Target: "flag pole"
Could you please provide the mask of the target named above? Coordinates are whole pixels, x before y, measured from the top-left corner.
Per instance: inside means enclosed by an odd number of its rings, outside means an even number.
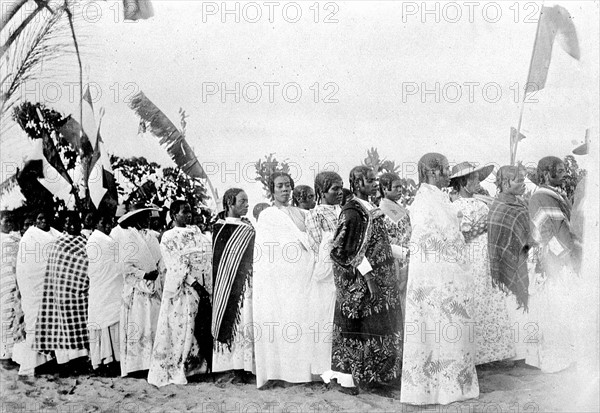
[[[541,21],[543,10],[544,1],[542,1],[540,11],[533,48],[530,60],[528,72],[526,81],[525,86],[523,98],[521,105],[520,113],[518,123],[516,135],[514,141],[512,135],[510,139],[510,164],[515,166],[517,150],[519,139],[521,129],[527,91],[529,78],[534,58],[535,50],[539,35],[541,25]]]

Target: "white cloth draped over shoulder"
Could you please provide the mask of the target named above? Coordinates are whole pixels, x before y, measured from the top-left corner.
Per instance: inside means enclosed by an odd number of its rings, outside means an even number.
[[[254,274],[254,296],[253,307],[256,330],[255,339],[257,388],[262,386],[269,380],[282,380],[294,383],[311,382],[311,358],[313,347],[310,321],[311,317],[307,309],[309,301],[308,293],[310,285],[314,261],[314,256],[306,233],[301,231],[292,220],[291,214],[298,214],[300,210],[290,211],[293,207],[269,207],[262,212],[257,226]]]
[[[25,233],[20,241],[16,267],[16,275],[18,287],[21,294],[21,302],[25,324],[25,341],[15,344],[13,351],[13,360],[21,365],[19,374],[32,376],[34,368],[53,358],[33,350],[35,328],[38,312],[43,296],[43,288],[49,249],[53,242],[62,234],[53,228],[48,231],[44,231],[32,225]]]
[[[164,274],[164,266],[161,259],[160,248],[157,238],[146,231],[133,228],[124,228],[117,226],[112,230],[110,236],[119,244],[119,267],[124,279],[120,320],[120,360],[122,377],[132,372],[150,369],[152,351],[160,307]],[[144,279],[145,274],[158,269],[160,274],[157,279],[153,281]]]
[[[119,270],[118,259],[118,243],[114,239],[98,230],[94,230],[87,241],[86,249],[89,262],[88,271],[90,283],[89,290],[88,324],[91,329],[104,329],[120,320],[121,296],[123,288],[123,275]]]
[[[421,184],[411,207],[412,232],[411,244],[419,249],[412,256],[408,274],[401,396],[401,402],[412,404],[446,404],[479,396],[478,378],[475,368],[476,349],[473,334],[473,278],[465,254],[465,242],[459,227],[458,210],[441,190],[428,184]]]
[[[311,365],[312,374],[319,375],[331,370],[333,322],[336,298],[336,293],[333,270],[333,262],[330,256],[333,239],[341,209],[340,205],[318,205],[312,210],[308,211],[306,219],[307,232],[315,235],[308,237],[312,243],[312,250],[317,252],[309,292],[309,306],[312,316],[311,324],[315,327],[310,331],[311,339],[314,347]]]

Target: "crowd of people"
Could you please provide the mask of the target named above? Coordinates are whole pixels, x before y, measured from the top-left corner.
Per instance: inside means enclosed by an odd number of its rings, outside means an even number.
[[[494,362],[525,363],[551,373],[568,368],[574,361],[574,334],[565,309],[573,305],[582,252],[581,190],[572,204],[562,189],[566,169],[561,159],[547,156],[538,162],[538,186],[529,199],[524,199],[526,170],[520,165],[500,167],[496,174],[497,196],[480,196],[480,184],[494,169],[464,162],[450,169],[446,156],[429,152],[418,162],[419,188],[410,206],[400,204],[403,181],[395,172],[379,176],[366,165],[351,169],[348,182],[335,172],[320,172],[311,186],[295,184],[290,174],[275,172],[268,181],[272,204],[260,203],[254,209],[254,225],[246,217],[250,200],[241,188],[230,188],[222,198],[223,210],[208,227],[192,225],[194,212],[186,200],[171,201],[168,224],[149,227],[156,208],[137,204],[115,221],[113,215],[68,213],[61,218],[61,232],[53,228],[54,214],[45,211],[21,221],[3,213],[1,229],[2,257],[1,299],[2,317],[1,357],[4,366],[17,362],[20,375],[31,376],[52,365],[65,374],[88,372],[144,378],[155,386],[186,383],[189,376],[234,370],[236,381],[266,389],[281,382],[300,383],[322,380],[334,389],[353,396],[362,391],[386,394],[399,390],[403,404],[444,404],[479,397],[476,366]],[[452,201],[445,187],[454,189]]]

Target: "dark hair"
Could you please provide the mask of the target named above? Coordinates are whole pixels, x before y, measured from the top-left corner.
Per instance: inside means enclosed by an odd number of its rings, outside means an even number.
[[[188,201],[184,200],[176,200],[171,203],[170,208],[170,214],[174,221],[174,216],[180,212],[182,207],[187,204],[189,204]]]
[[[350,189],[354,195],[356,188],[356,184],[361,181],[364,185],[364,179],[369,172],[373,172],[372,168],[364,165],[353,167],[349,174],[349,181]]]
[[[450,186],[457,192],[459,192],[461,188],[466,186],[468,182],[469,175],[459,176],[461,177],[452,178],[450,181]]]
[[[507,180],[511,180],[518,176],[519,170],[526,170],[524,166],[520,162],[516,165],[506,165],[499,168],[496,174],[496,179],[495,184],[498,190],[498,191],[502,192],[502,186],[503,182]]]
[[[311,187],[307,185],[299,185],[295,187],[294,186],[292,200],[293,198],[293,206],[294,206],[298,207],[301,202],[306,202],[308,198],[309,191],[313,191]]]
[[[538,163],[537,170],[537,180],[539,185],[547,184],[546,180],[544,176],[545,172],[549,172],[553,179],[556,175],[556,170],[558,165],[565,162],[563,160],[557,157],[553,156],[543,157]]]
[[[293,190],[294,188],[294,182],[292,178],[288,173],[277,171],[270,175],[268,181],[268,187],[272,197],[274,193],[275,181],[275,179],[279,177],[288,177],[290,182],[291,189]]]
[[[341,206],[344,206],[348,200],[349,200],[352,198],[353,194],[351,190],[347,188],[342,188],[343,196]]]
[[[418,163],[419,182],[422,183],[427,181],[427,176],[428,172],[438,170],[442,171],[442,160],[447,159],[444,155],[437,153],[429,153],[422,156]]]
[[[236,199],[237,195],[241,192],[244,192],[243,189],[237,188],[230,188],[224,193],[222,201],[224,215],[222,216],[227,216],[230,204],[235,204],[237,200]]]
[[[343,183],[341,176],[335,172],[331,171],[322,171],[316,175],[314,183],[315,199],[316,203],[320,204],[324,194],[332,187],[334,183],[339,181]]]
[[[391,172],[386,172],[379,177],[379,188],[381,197],[383,198],[385,197],[384,190],[385,189],[389,191],[392,189],[392,183],[395,181],[401,180],[401,179],[398,174]]]

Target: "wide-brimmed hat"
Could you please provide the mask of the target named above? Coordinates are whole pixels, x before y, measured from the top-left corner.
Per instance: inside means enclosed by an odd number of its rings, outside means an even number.
[[[144,212],[157,211],[161,211],[156,207],[152,206],[148,206],[145,204],[139,203],[132,206],[130,211],[129,211],[122,216],[117,220],[117,223],[120,224],[127,220],[131,218],[135,215]]]
[[[451,173],[450,179],[456,178],[469,175],[475,172],[479,172],[479,180],[484,181],[492,172],[494,168],[494,165],[482,166],[477,167],[477,166],[469,162],[463,162],[456,165],[452,168]]]

